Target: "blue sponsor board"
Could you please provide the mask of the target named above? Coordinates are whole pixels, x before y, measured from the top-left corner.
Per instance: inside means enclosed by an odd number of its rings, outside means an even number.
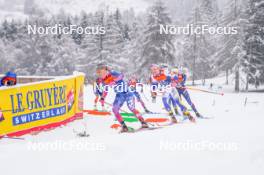
[[[19,125],[36,121],[45,119],[50,118],[61,116],[65,114],[66,114],[66,106],[61,106],[63,107],[54,108],[42,111],[35,112],[33,113],[25,114],[18,116],[13,117],[13,126]]]

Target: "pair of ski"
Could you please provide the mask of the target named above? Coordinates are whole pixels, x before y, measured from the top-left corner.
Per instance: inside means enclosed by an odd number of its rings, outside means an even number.
[[[149,115],[154,114],[155,115],[156,114],[167,115],[167,113],[151,112],[144,112],[146,113],[142,113],[142,115],[151,114]],[[201,116],[196,118],[200,119],[212,119],[212,117],[211,117],[210,117]],[[129,115],[132,116],[133,116],[133,114]],[[186,116],[185,119],[188,119]],[[130,114],[130,113],[129,112],[129,114]]]
[[[118,132],[123,134],[124,133],[134,133],[144,131],[148,131],[160,129],[163,127],[153,127],[151,126],[147,128],[141,128],[143,127],[136,129],[132,127],[129,127],[128,125],[128,131],[124,132],[120,131]]]
[[[85,110],[83,111],[89,113],[87,114],[100,115],[104,116],[107,115],[111,115],[111,113],[107,111],[93,110]],[[135,115],[132,113],[124,112],[120,114],[123,116],[127,116],[131,117]],[[146,113],[142,113],[142,115],[149,114],[167,114],[165,113],[151,112],[152,111]],[[199,119],[213,119],[210,117],[206,117],[203,116],[199,117]]]
[[[148,131],[155,130],[170,126],[184,123],[185,120],[189,120],[188,117],[184,117],[184,119],[175,123],[171,121],[171,122],[164,124],[156,123],[152,123],[150,122],[146,123],[150,126],[147,128],[140,128],[136,129],[132,127],[129,127],[128,125],[128,130],[127,132],[123,132],[119,131],[119,133],[134,133],[144,131]],[[197,119],[211,119],[213,118],[205,117],[202,116]],[[194,123],[196,122],[191,122]]]
[[[119,133],[123,134],[124,133],[135,133],[145,131],[151,131],[160,129],[170,126],[175,125],[183,123],[181,122],[175,123],[171,122],[166,124],[150,123],[146,123],[150,126],[147,128],[143,128],[141,127],[137,129],[128,126],[128,131],[126,132],[119,131]]]

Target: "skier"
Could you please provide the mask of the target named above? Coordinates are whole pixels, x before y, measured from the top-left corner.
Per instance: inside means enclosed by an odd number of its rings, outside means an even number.
[[[177,120],[174,114],[170,104],[169,101],[173,101],[172,102],[177,104],[180,107],[183,114],[183,115],[188,117],[190,121],[195,122],[195,120],[187,110],[187,109],[180,101],[177,92],[175,88],[170,88],[166,87],[172,85],[173,77],[172,77],[169,75],[165,75],[163,71],[159,68],[155,67],[154,69],[152,68],[151,67],[152,81],[159,84],[164,87],[165,87],[165,91],[163,93],[162,98],[163,104],[165,108],[169,113],[170,116],[173,123],[177,123]],[[176,111],[175,112],[176,114]]]
[[[146,107],[146,106],[141,97],[138,91],[137,86],[140,85],[142,89],[141,88],[141,92],[143,92],[143,84],[140,84],[140,82],[135,75],[131,75],[133,76],[130,76],[130,78],[128,82],[128,84],[132,93],[133,93],[137,100],[141,105],[144,109],[146,113],[150,113],[150,112]]]
[[[183,68],[182,71],[178,71],[178,75],[176,75],[176,79],[175,77],[177,83],[176,88],[180,96],[180,98],[184,97],[184,98],[191,107],[192,109],[195,113],[198,118],[202,118],[201,114],[199,113],[191,99],[186,87],[185,82],[186,84],[187,76],[187,69],[185,68]]]
[[[177,101],[181,102],[179,101],[181,100],[178,92],[176,92],[177,90],[175,92],[175,90],[177,83],[177,76],[175,75],[178,75],[178,68],[172,68],[170,72],[170,76],[172,77],[172,81],[171,84],[174,89],[173,90],[174,93],[178,100],[174,100],[172,99],[171,98],[170,103],[173,105],[174,109],[176,115],[179,115],[178,108],[177,106],[184,105],[181,103],[178,105]]]
[[[153,80],[152,75],[150,77],[149,83],[150,82],[151,87],[151,91],[152,103],[156,103],[157,94],[156,90],[157,92],[158,86],[158,82]],[[153,71],[157,71],[158,68],[159,70],[159,66],[156,64],[152,64],[151,67],[151,72]]]
[[[105,99],[107,95],[107,89],[104,89],[103,83],[101,78],[97,78],[94,84],[94,93],[96,97],[94,101],[94,110],[97,110],[97,104],[99,100],[100,102],[102,107],[102,111],[105,111],[105,106],[104,108],[105,100]]]
[[[17,75],[15,73],[11,72],[7,72],[3,78],[2,78],[0,83],[0,87],[3,86],[12,86],[16,85],[17,81]]]
[[[127,86],[127,85],[123,79],[124,75],[116,71],[112,70],[111,70],[104,64],[99,64],[97,67],[96,72],[98,76],[98,77],[102,78],[102,80],[103,84],[109,86],[113,87],[116,94],[115,99],[113,105],[113,112],[116,118],[120,124],[121,124],[122,128],[121,132],[128,132],[128,128],[125,123],[119,111],[125,102],[126,102],[128,107],[130,111],[134,113],[137,118],[138,118],[142,125],[142,128],[148,128],[148,126],[141,115],[138,110],[135,109],[135,99],[133,93],[129,92]]]
[[[174,111],[176,115],[180,115],[179,114],[177,106],[178,105],[177,101],[179,100],[175,100],[174,97],[178,97],[178,94],[174,91],[176,90],[172,89],[173,95],[174,96],[169,96],[168,101],[168,102],[166,101],[165,103],[169,103],[166,105],[168,105],[172,104],[173,106]],[[169,73],[171,78],[172,76],[172,79],[171,80],[173,83],[173,76],[171,74],[170,69],[169,71],[169,66],[165,64],[161,64],[159,67],[160,69],[160,73],[162,74],[169,75]]]

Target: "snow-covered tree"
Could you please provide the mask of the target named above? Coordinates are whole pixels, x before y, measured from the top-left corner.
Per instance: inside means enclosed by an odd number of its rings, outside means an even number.
[[[140,61],[141,62],[140,69],[146,71],[142,73],[145,74],[148,70],[145,68],[148,67],[153,63],[166,63],[172,65],[173,65],[175,61],[175,57],[174,55],[175,49],[173,43],[173,36],[169,34],[161,33],[160,31],[160,27],[161,25],[165,26],[167,25],[171,25],[171,19],[167,11],[167,9],[162,1],[156,1],[150,8],[147,15],[147,23],[145,27],[146,28],[144,32],[143,49],[142,57]]]
[[[17,52],[14,49],[11,44],[8,44],[1,39],[0,40],[0,74],[3,74],[8,71],[12,71],[14,70],[15,64],[14,56]],[[11,69],[12,67],[13,69]]]
[[[239,73],[241,66],[243,60],[242,59],[245,53],[243,48],[244,30],[247,21],[245,18],[245,12],[244,7],[245,9],[243,2],[240,0],[230,0],[225,6],[225,7],[222,19],[220,25],[223,26],[231,28],[236,28],[237,32],[237,34],[231,34],[221,35],[219,40],[218,40],[221,44],[217,52],[212,56],[215,58],[214,61],[215,72],[224,71],[226,72],[226,84],[230,83],[229,82],[229,74],[234,68],[235,74],[235,90],[239,92],[239,88],[240,80]]]
[[[61,35],[63,36],[59,39],[54,40],[51,42],[54,42],[53,46],[52,56],[51,61],[47,63],[47,66],[45,67],[46,71],[44,72],[48,72],[48,75],[66,75],[71,74],[75,71],[76,65],[76,58],[79,55],[77,46],[71,38],[67,35]]]
[[[17,27],[18,29],[18,24],[13,20],[10,22],[9,22],[6,20],[5,20],[2,25],[2,27],[0,27],[0,38],[3,38],[3,40],[14,41],[17,37],[18,30]]]
[[[219,9],[217,3],[217,1],[213,0],[200,0],[199,8],[200,17],[203,21],[202,22],[206,23],[204,24],[214,25],[218,25],[219,21]]]
[[[97,33],[99,34],[85,35],[83,37],[82,42],[80,46],[81,46],[78,50],[79,54],[76,59],[77,65],[77,70],[82,72],[87,73],[89,79],[90,79],[95,76],[94,75],[96,64],[97,64],[103,60],[103,40],[104,34],[103,34]],[[105,14],[102,12],[96,12],[94,15],[90,14],[89,18],[90,18],[89,22],[91,26],[96,27],[96,26],[100,27],[104,27],[105,23]]]
[[[247,11],[248,18],[249,20],[249,24],[247,27],[245,37],[245,49],[246,51],[244,69],[247,75],[247,84],[246,89],[248,89],[248,84],[251,83],[256,83],[259,81],[264,82],[264,51],[263,53],[264,47],[264,31],[263,27],[264,23],[264,0],[249,0],[249,5]]]
[[[205,79],[212,76],[211,67],[213,60],[212,55],[216,52],[217,48],[217,40],[216,35],[212,35],[207,32],[203,34],[195,34],[186,36],[185,41],[184,54],[184,60],[186,60],[186,65],[191,69],[192,73],[193,85],[195,79],[203,79],[205,84]],[[195,29],[197,27],[202,28],[206,25],[210,27],[217,27],[218,25],[217,19],[218,13],[216,6],[214,1],[210,0],[202,0],[193,10],[193,12],[189,21]]]
[[[143,36],[144,26],[141,21],[140,19],[135,20],[131,23],[130,27],[127,23],[127,36],[130,38],[126,38],[124,47],[120,55],[121,58],[123,63],[125,72],[128,74],[137,74],[139,77],[141,74],[142,69],[140,69],[139,63],[142,61],[141,58],[143,50],[142,44],[144,39]]]
[[[89,35],[86,35],[81,45],[82,51],[84,53],[78,60],[80,69],[84,69],[89,70],[89,67],[91,72],[94,72],[95,65],[101,62],[105,62],[109,64],[114,68],[121,70],[125,70],[126,66],[122,63],[121,54],[124,47],[125,41],[123,27],[120,12],[117,10],[115,13],[108,16],[102,11],[95,14],[91,24],[91,26],[96,27],[103,27],[106,33],[101,33]],[[94,74],[90,74],[91,78]]]

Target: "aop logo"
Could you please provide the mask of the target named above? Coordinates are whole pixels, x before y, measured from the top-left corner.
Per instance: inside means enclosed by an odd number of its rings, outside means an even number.
[[[0,107],[0,121],[1,123],[4,119],[4,116],[2,111]]]
[[[67,96],[67,100],[68,104],[67,102],[68,108],[68,112],[71,110],[74,104],[74,100],[75,98],[74,93],[74,89],[72,89],[68,92]]]

